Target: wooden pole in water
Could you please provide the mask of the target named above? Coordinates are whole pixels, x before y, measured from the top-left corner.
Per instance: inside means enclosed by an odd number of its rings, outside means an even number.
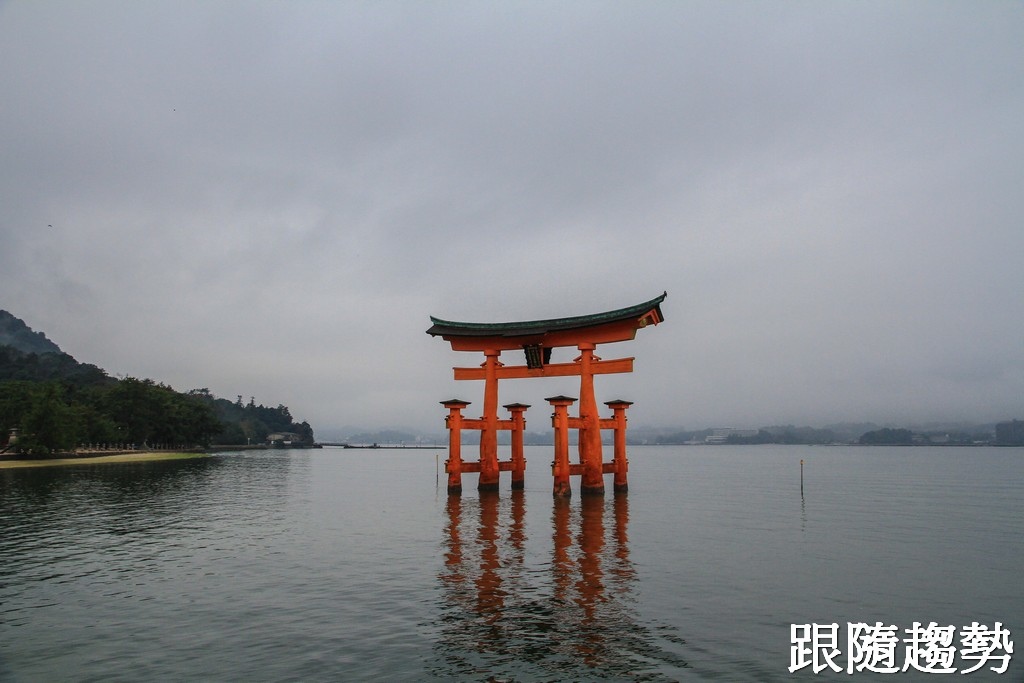
[[[800,461],[800,488],[801,494],[803,497],[804,490],[803,471],[804,461],[802,458]]]

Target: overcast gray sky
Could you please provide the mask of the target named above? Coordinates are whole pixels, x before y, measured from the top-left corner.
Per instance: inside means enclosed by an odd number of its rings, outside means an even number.
[[[602,358],[636,356],[634,374],[598,377],[598,400],[632,399],[631,425],[732,426],[849,421],[1001,420],[1024,415],[1024,3],[1014,1],[712,2],[174,2],[0,2],[0,305],[73,354],[110,372],[287,406],[319,430],[345,425],[443,430],[442,399],[458,396],[481,406],[482,385],[453,381],[450,367],[483,361],[425,334],[430,317],[487,322],[556,317],[621,308],[667,292],[664,324],[639,331],[636,341],[598,348]],[[546,395],[578,392],[577,379],[503,382],[500,401],[532,403],[529,429],[546,429]]]

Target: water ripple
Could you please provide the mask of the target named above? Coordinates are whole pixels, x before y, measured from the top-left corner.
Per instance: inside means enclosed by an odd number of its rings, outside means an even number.
[[[1024,633],[1019,575],[1024,517],[1024,467],[1011,452],[970,448],[971,462],[957,460],[949,449],[638,449],[629,496],[552,501],[549,478],[534,472],[525,492],[479,495],[471,489],[455,500],[435,488],[435,462],[418,453],[375,455],[357,452],[241,453],[196,461],[0,471],[0,679],[82,681],[214,680],[218,681],[447,680],[683,680],[770,681],[787,679],[789,622],[845,620],[998,620]],[[805,495],[792,475],[800,459],[806,459]]]

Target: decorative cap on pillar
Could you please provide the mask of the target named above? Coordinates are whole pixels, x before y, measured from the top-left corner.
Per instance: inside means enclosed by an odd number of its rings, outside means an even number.
[[[471,402],[466,401],[459,399],[451,399],[439,402],[443,405],[448,408],[464,408],[471,404]]]
[[[550,397],[544,399],[554,405],[570,405],[578,400],[578,399],[574,397],[570,397],[562,395]]]
[[[622,399],[616,399],[611,401],[606,401],[605,404],[611,408],[627,408],[628,406],[633,404],[633,402]]]
[[[520,409],[525,410],[532,406],[528,404],[516,403],[510,403],[512,404],[507,404],[503,406],[505,408],[509,410]]]

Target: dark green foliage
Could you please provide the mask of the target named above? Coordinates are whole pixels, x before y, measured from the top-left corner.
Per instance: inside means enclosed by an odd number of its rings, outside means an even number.
[[[51,352],[43,353],[25,352],[9,346],[0,346],[0,381],[9,380],[24,380],[34,382],[58,381],[78,386],[86,386],[102,383],[111,383],[115,381],[107,376],[104,371],[94,365],[78,363],[71,355],[60,352]]]
[[[37,384],[25,381],[7,381],[0,383],[0,427],[3,431],[0,435],[0,442],[3,442],[8,431],[12,428],[20,426],[22,417],[28,410],[33,398],[33,393]]]
[[[209,408],[194,398],[152,381],[129,378],[83,388],[54,381],[38,383],[19,381],[0,382],[0,428],[5,436],[12,428],[20,429],[19,450],[35,455],[73,449],[80,444],[133,444],[140,448],[159,444],[178,447],[205,445],[224,428]]]
[[[80,429],[76,411],[65,402],[62,388],[56,383],[47,383],[34,388],[30,394],[27,409],[22,416],[21,421],[23,435],[18,444],[20,450],[31,455],[48,455],[52,453],[69,450],[74,447],[77,434]]]
[[[295,423],[288,408],[282,405],[273,408],[258,404],[251,398],[248,404],[243,404],[240,397],[235,402],[215,397],[207,388],[191,390],[188,395],[211,409],[221,425],[221,430],[212,437],[211,443],[219,445],[235,445],[265,442],[268,435],[279,432],[299,434],[303,442],[309,445],[314,443],[313,429],[306,422]]]
[[[0,311],[0,341],[14,341],[18,346],[0,345],[0,446],[6,443],[10,429],[20,429],[17,450],[39,456],[72,449],[81,444],[132,445],[138,448],[157,446],[184,447],[226,444],[263,443],[271,432],[297,432],[305,443],[314,444],[313,431],[306,422],[296,424],[286,406],[269,408],[251,401],[247,406],[214,397],[206,388],[183,393],[149,379],[113,379],[94,365],[82,364],[5,311]]]
[[[98,393],[98,402],[103,414],[110,418],[118,431],[118,441],[137,445],[168,444],[208,444],[213,436],[221,431],[222,427],[211,409],[193,396],[176,392],[168,386],[148,380],[126,378],[108,389]]]

